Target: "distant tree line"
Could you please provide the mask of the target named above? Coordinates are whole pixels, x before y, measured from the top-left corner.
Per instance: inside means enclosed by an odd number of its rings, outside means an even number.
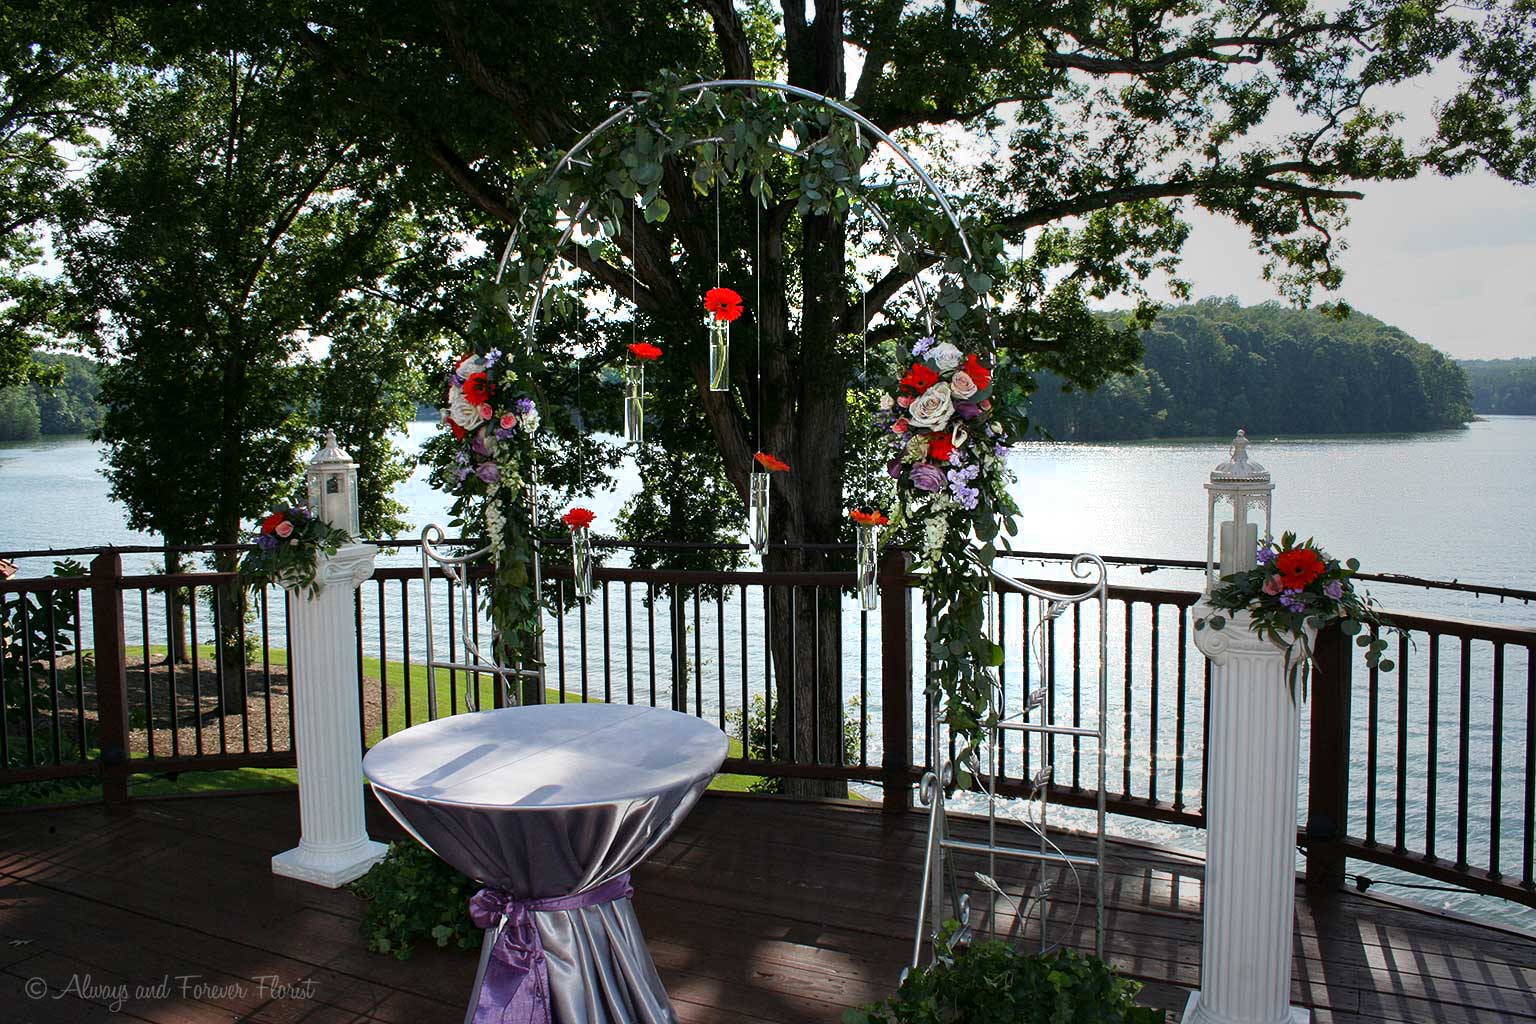
[[[1459,362],[1468,377],[1472,392],[1473,410],[1478,413],[1512,415],[1536,415],[1536,357],[1492,360],[1466,360]]]
[[[1473,418],[1467,374],[1443,353],[1370,316],[1353,312],[1341,319],[1318,310],[1304,310],[1273,303],[1243,308],[1235,299],[1210,299],[1161,311],[1142,337],[1145,350],[1142,365],[1090,391],[1074,390],[1052,374],[1040,373],[1031,416],[1040,429],[1056,439],[1096,440],[1221,435],[1241,428],[1275,434],[1398,432],[1458,427]]]
[[[98,428],[102,419],[102,409],[98,397],[98,366],[94,360],[74,355],[36,353],[31,357],[38,366],[56,370],[58,374],[0,390],[0,441],[25,441],[53,435],[86,435]]]

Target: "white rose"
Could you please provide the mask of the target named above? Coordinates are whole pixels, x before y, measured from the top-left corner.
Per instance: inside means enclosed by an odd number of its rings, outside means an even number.
[[[926,358],[931,361],[942,371],[949,371],[959,366],[962,361],[962,353],[956,346],[948,342],[944,342],[934,346],[925,353]]]
[[[475,355],[466,359],[457,367],[456,371],[461,378],[467,378],[476,373],[484,372],[487,368],[482,357]]]
[[[894,400],[891,395],[887,394],[881,395],[880,406],[881,411],[888,411],[894,406]]]
[[[484,420],[477,405],[469,401],[465,396],[461,388],[453,388],[450,394],[449,415],[452,420],[465,430],[472,430],[479,426]]]
[[[950,385],[943,383],[933,384],[924,394],[914,399],[907,410],[907,416],[912,424],[932,430],[938,430],[945,425],[953,413]]]
[[[538,431],[541,422],[539,413],[535,407],[520,417],[519,424],[525,431],[531,434]]]
[[[965,400],[975,396],[978,389],[972,377],[965,371],[961,370],[955,373],[950,383],[950,387],[953,398],[959,400]]]

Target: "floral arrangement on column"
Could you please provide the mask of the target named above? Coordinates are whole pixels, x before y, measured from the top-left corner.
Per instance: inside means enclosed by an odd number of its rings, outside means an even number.
[[[432,483],[453,497],[451,524],[466,536],[486,536],[495,572],[494,584],[485,589],[488,613],[497,634],[496,660],[506,666],[518,661],[536,634],[538,620],[530,581],[529,482],[541,417],[534,395],[518,387],[519,377],[501,351],[493,348],[485,352],[460,355],[453,359],[445,371],[443,423],[448,432],[431,441],[423,457],[434,465]]]
[[[251,587],[264,587],[271,584],[306,592],[312,597],[318,595],[317,569],[320,554],[333,555],[350,539],[346,531],[335,528],[312,514],[308,506],[283,503],[263,519],[253,538],[257,546],[240,562],[239,571]]]
[[[1278,546],[1268,539],[1259,545],[1253,569],[1222,577],[1222,584],[1206,600],[1212,608],[1248,613],[1253,632],[1300,656],[1290,657],[1287,677],[1294,700],[1297,682],[1301,682],[1304,697],[1310,668],[1316,664],[1312,640],[1317,631],[1334,622],[1364,650],[1368,666],[1390,672],[1395,664],[1384,656],[1389,643],[1379,633],[1394,628],[1380,617],[1377,604],[1365,591],[1356,589],[1352,580],[1361,567],[1357,559],[1335,560],[1311,539],[1299,542],[1294,532],[1285,532]],[[1195,623],[1197,629],[1221,630],[1228,624],[1226,616],[1210,615]],[[1366,632],[1375,626],[1375,635]]]
[[[1002,652],[986,635],[987,577],[1000,531],[1012,535],[1018,509],[1008,491],[1013,476],[1006,464],[1007,446],[1021,434],[1027,422],[1020,409],[1002,396],[1018,394],[1018,388],[1002,389],[990,358],[946,340],[923,337],[902,354],[905,371],[881,399],[881,419],[889,445],[888,473],[896,480],[896,503],[890,518],[890,531],[908,526],[919,549],[916,568],[923,573],[928,608],[927,649],[935,684],[942,694],[944,719],[955,734],[975,735],[992,717],[992,669],[1001,664]]]

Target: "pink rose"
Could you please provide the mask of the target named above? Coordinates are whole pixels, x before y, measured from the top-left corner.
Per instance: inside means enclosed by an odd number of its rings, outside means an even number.
[[[978,389],[973,379],[964,370],[956,372],[950,380],[951,392],[954,398],[962,400],[970,399],[977,393]]]
[[[500,426],[504,429],[511,429],[515,427],[517,423],[516,416],[510,412],[502,416],[500,420]]]
[[[906,433],[909,427],[909,421],[904,417],[900,417],[891,426],[892,431],[899,434]]]
[[[913,397],[905,395],[897,397],[896,402],[900,407],[905,408],[910,407]]]
[[[1266,595],[1275,596],[1279,595],[1284,589],[1284,582],[1279,574],[1270,576],[1266,579],[1262,586],[1262,590]]]
[[[293,531],[293,524],[285,519],[274,528],[276,535],[283,538],[289,537]]]
[[[489,403],[482,403],[478,408],[478,412],[483,420],[489,420],[493,418],[494,413],[492,408]]]
[[[979,404],[979,408],[985,411],[990,410],[992,406],[990,399],[985,399]]]

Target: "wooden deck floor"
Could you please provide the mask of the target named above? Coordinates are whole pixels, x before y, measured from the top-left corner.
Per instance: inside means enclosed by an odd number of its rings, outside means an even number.
[[[297,808],[293,793],[142,802],[117,810],[94,807],[0,815],[0,1023],[141,1021],[181,1024],[244,1021],[278,1024],[367,1021],[416,1024],[459,1021],[474,969],[472,954],[429,950],[404,963],[364,951],[358,932],[360,904],[351,896],[271,876],[268,858],[296,842]],[[676,835],[635,877],[636,905],[655,960],[684,1022],[837,1022],[843,1009],[890,991],[909,949],[922,820],[915,816],[893,819],[857,805],[711,794]],[[1298,899],[1294,998],[1317,1009],[1318,1023],[1536,1021],[1536,940],[1348,893],[1321,904]],[[1177,1011],[1198,979],[1201,864],[1197,859],[1128,844],[1113,846],[1108,956],[1120,970],[1147,983],[1143,1001]],[[400,836],[376,807],[371,822],[375,837]],[[114,1009],[112,989],[121,984],[129,997]],[[1074,938],[1092,942],[1085,922]]]

